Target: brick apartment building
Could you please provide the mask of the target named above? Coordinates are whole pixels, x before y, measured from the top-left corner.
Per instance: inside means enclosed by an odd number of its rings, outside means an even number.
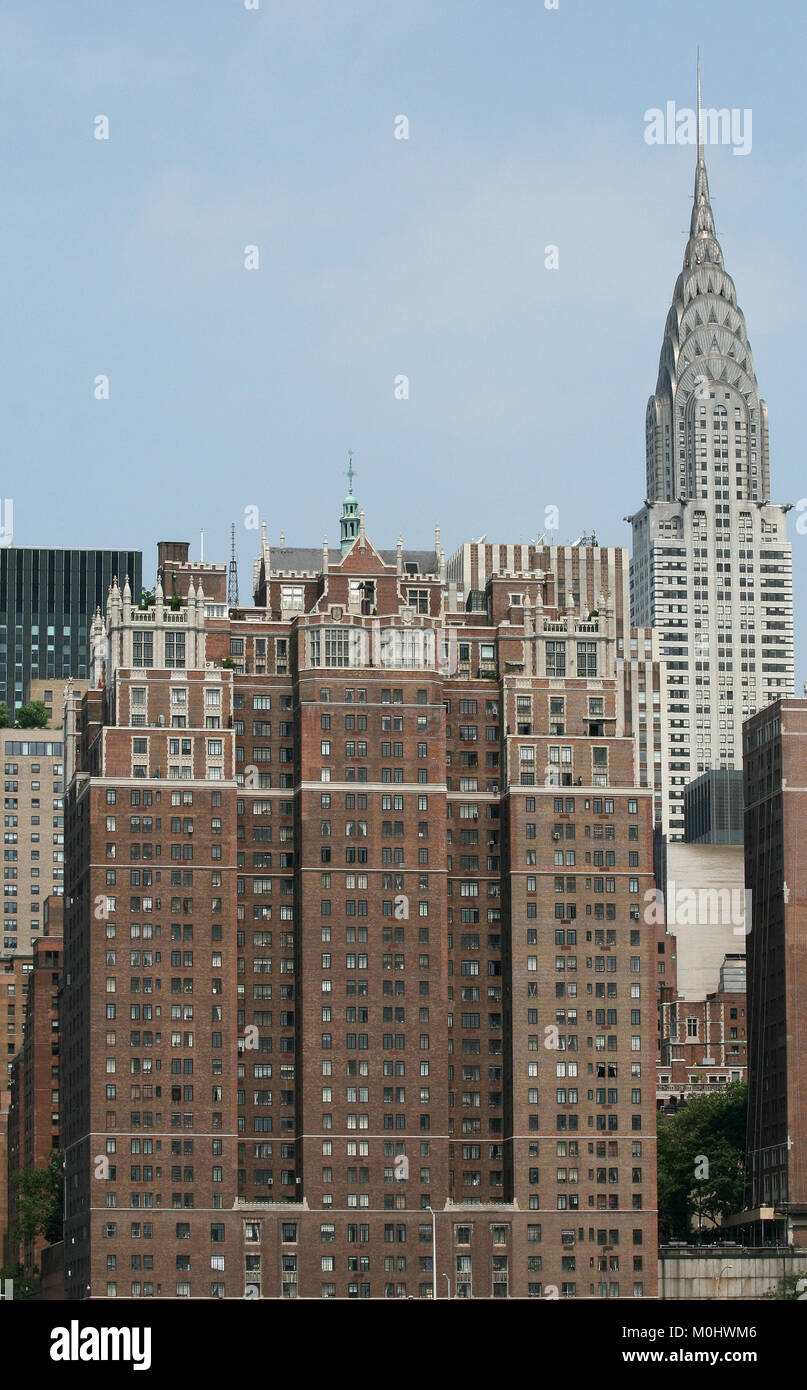
[[[32,956],[6,950],[0,953],[0,1046],[2,1050],[2,1061],[0,1065],[0,1262],[6,1263],[13,1258],[8,1246],[9,1228],[8,1186],[9,1136],[9,1124],[11,1120],[11,1092],[13,1060],[23,1042],[27,1010],[28,991],[33,962]]]
[[[62,798],[64,789],[64,744],[52,739],[45,730],[2,730],[4,783],[3,928],[2,951],[18,951],[30,956],[32,943],[42,931],[43,904],[50,894],[62,894],[64,882],[64,839]]]
[[[48,728],[61,729],[63,725],[64,709],[65,700],[69,698],[73,703],[78,703],[88,688],[88,681],[70,677],[64,682],[54,682],[53,680],[31,679],[29,697],[31,702],[40,702],[44,704],[48,715]]]
[[[689,1100],[692,1096],[723,1088],[733,1082],[747,1080],[747,1029],[744,957],[728,958],[721,973],[720,988],[702,1000],[680,1000],[674,988],[664,987],[659,1004],[660,1035],[660,1059],[658,1065],[658,1101],[660,1105],[675,1105]]]
[[[9,1227],[7,1188],[9,1146],[7,1127],[15,1122],[10,1110],[11,1064],[23,1043],[29,982],[35,942],[44,931],[45,904],[64,891],[64,829],[63,825],[64,745],[44,730],[0,730],[3,750],[4,835],[3,856],[3,915],[0,945],[0,1193],[0,1255],[6,1249]]]
[[[777,1239],[802,1248],[807,1247],[807,1115],[802,1088],[802,1050],[807,1018],[801,987],[807,964],[805,953],[807,900],[802,831],[807,807],[807,698],[779,699],[744,724],[744,775],[746,886],[752,890],[752,928],[747,938],[749,1041],[749,1112],[747,1150],[749,1223],[760,1220],[759,1209],[767,1209],[766,1228],[770,1239],[772,1208]]]
[[[2,1071],[0,1075],[0,1086],[8,1090],[12,1062],[23,1042],[30,974],[33,968],[33,956],[7,951],[0,954],[0,1037],[2,1041]]]
[[[254,574],[255,608],[228,608],[225,567],[187,563],[187,547],[160,546],[156,603],[140,610],[125,583],[93,626],[93,674],[75,732],[77,767],[68,767],[62,1106],[66,1167],[65,1282],[66,1297],[433,1297],[528,1297],[656,1296],[654,932],[643,921],[644,895],[653,887],[654,724],[647,711],[660,709],[660,672],[653,635],[628,628],[626,551],[587,557],[600,589],[558,608],[556,576],[531,552],[472,587],[448,576],[437,533],[434,551],[376,550],[351,491],[343,504],[341,549],[270,549],[264,532]]]

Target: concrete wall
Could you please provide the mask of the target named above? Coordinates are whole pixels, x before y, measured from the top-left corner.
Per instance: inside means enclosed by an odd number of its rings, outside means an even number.
[[[756,1299],[774,1287],[783,1276],[797,1273],[807,1275],[807,1252],[784,1248],[758,1250],[729,1250],[672,1252],[664,1249],[659,1260],[659,1297],[663,1299],[688,1300]]]
[[[667,879],[665,894],[668,932],[677,938],[677,978],[679,999],[703,999],[720,988],[720,967],[726,954],[745,953],[746,941],[743,929],[744,891],[744,855],[742,846],[669,843],[667,847]],[[696,912],[693,922],[691,908]]]

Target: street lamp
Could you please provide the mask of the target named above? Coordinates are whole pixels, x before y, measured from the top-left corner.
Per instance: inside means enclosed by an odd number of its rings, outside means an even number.
[[[447,1297],[450,1301],[451,1297],[451,1281],[449,1276],[444,1271],[443,1276],[447,1282]]]
[[[431,1206],[427,1206],[427,1210],[431,1213],[432,1221],[432,1286],[433,1300],[436,1300],[438,1296],[437,1288],[436,1249],[436,1214]]]

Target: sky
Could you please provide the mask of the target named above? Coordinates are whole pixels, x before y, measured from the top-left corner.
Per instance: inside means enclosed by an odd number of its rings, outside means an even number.
[[[205,559],[226,561],[236,521],[242,602],[249,592],[259,513],[274,545],[336,544],[349,448],[369,536],[381,547],[431,548],[436,521],[448,555],[467,538],[520,543],[543,533],[547,507],[558,507],[558,543],[595,530],[601,544],[630,544],[629,515],[645,498],[644,416],[689,225],[695,157],[692,145],[647,143],[647,110],[694,106],[696,49],[700,44],[705,105],[753,112],[751,150],[713,144],[706,154],[718,235],[746,317],[760,389],[770,408],[772,500],[798,503],[807,493],[798,416],[803,384],[805,169],[803,59],[807,23],[800,0],[711,0],[662,3],[591,0],[446,0],[137,0],[6,2],[0,19],[1,261],[5,282],[0,354],[1,499],[12,499],[16,545],[139,547],[150,578],[159,539],[205,540]],[[807,541],[793,514],[797,692],[807,673],[807,622],[798,599],[807,575]]]

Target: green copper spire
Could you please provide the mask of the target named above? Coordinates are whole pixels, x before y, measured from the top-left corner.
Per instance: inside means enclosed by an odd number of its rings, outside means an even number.
[[[347,471],[349,486],[348,492],[344,499],[342,512],[340,520],[341,546],[341,554],[345,555],[358,535],[360,519],[358,502],[353,494],[353,479],[355,475],[352,463],[352,449],[349,453],[349,467]]]

